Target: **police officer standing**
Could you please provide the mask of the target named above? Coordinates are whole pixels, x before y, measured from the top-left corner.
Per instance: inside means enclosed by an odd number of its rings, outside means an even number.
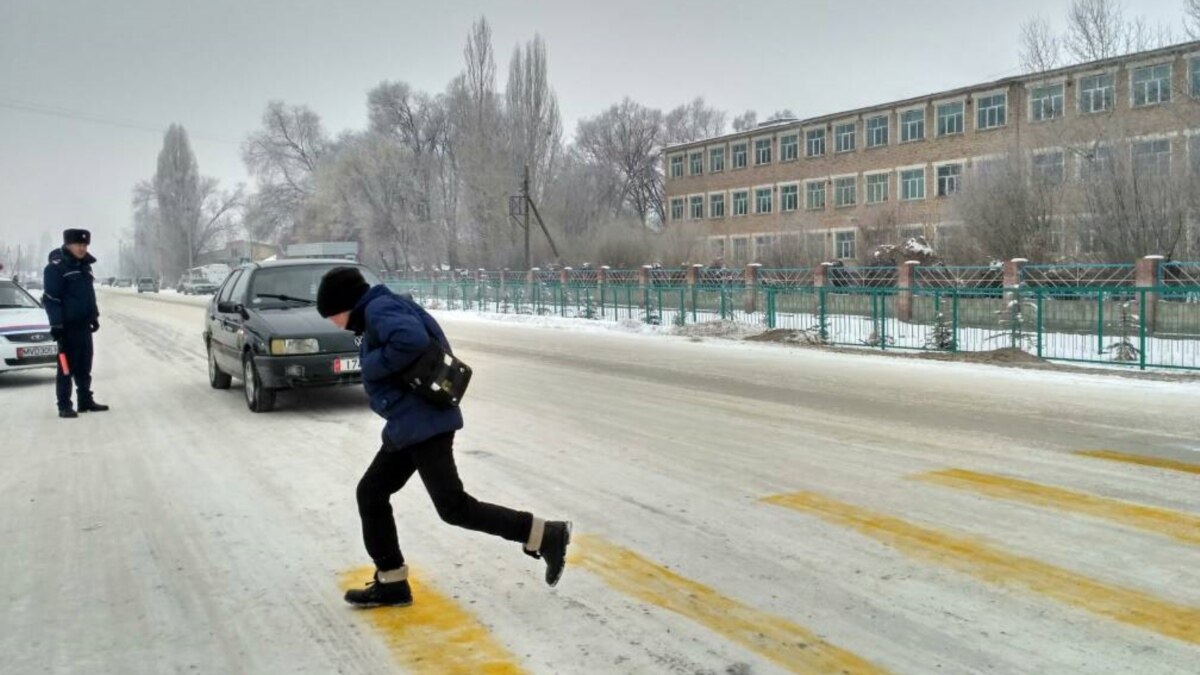
[[[72,408],[71,389],[73,379],[78,393],[78,412],[99,412],[109,410],[108,406],[95,402],[90,388],[93,348],[92,334],[99,329],[99,317],[91,265],[97,261],[88,253],[90,231],[82,229],[66,229],[63,234],[64,246],[49,253],[49,263],[44,270],[44,289],[43,302],[51,327],[51,335],[59,345],[59,354],[56,387],[59,418],[78,418],[76,410]]]

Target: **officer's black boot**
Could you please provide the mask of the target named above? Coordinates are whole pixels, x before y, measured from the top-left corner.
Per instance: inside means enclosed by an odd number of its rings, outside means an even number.
[[[402,607],[411,605],[413,601],[410,585],[407,580],[407,565],[400,568],[384,572],[377,571],[373,581],[369,582],[364,589],[353,589],[346,592],[344,599],[349,603],[357,607],[366,608],[382,606],[397,606]]]
[[[535,517],[529,542],[523,552],[532,557],[545,560],[546,566],[545,580],[548,585],[555,586],[562,576],[566,561],[566,553],[570,540],[572,523],[568,521],[552,521],[544,522]],[[530,548],[535,545],[536,551]]]
[[[60,418],[77,418],[78,416],[77,412],[73,409],[68,407],[69,408],[59,408],[58,414]]]
[[[78,407],[78,412],[101,412],[109,410],[109,406],[98,403],[94,401],[89,401],[87,402],[81,402]]]

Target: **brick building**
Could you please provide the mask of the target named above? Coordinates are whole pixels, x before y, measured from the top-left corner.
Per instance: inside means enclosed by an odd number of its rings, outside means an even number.
[[[894,239],[921,234],[942,249],[963,233],[952,199],[959,190],[968,188],[972,173],[999,159],[1019,157],[1033,175],[1067,183],[1122,154],[1137,171],[1189,172],[1200,165],[1200,41],[806,119],[769,122],[750,130],[665,148],[667,224],[691,224],[706,241],[706,256],[737,264],[782,257],[795,262],[862,258],[872,238],[864,233],[890,230]],[[1079,253],[1088,243],[1079,233],[1062,232],[1055,241],[1063,254]]]

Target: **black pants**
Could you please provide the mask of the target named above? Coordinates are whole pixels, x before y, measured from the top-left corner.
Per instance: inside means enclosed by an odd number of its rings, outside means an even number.
[[[453,457],[453,432],[406,447],[396,447],[384,436],[383,445],[359,482],[357,489],[357,500],[367,552],[380,570],[396,569],[405,563],[400,549],[389,496],[402,489],[414,472],[419,473],[440,517],[449,524],[494,535],[511,541],[526,543],[534,520],[532,514],[478,501],[464,491]]]
[[[91,375],[93,356],[93,342],[90,327],[86,325],[79,326],[71,325],[65,327],[59,346],[60,352],[65,355],[70,373],[64,375],[61,356],[57,368],[56,386],[57,404],[60,410],[72,407],[71,391],[73,380],[77,391],[79,404],[86,405],[92,403]]]

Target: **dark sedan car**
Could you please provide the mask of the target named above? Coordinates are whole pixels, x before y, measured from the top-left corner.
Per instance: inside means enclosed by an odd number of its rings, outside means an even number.
[[[234,271],[223,284],[208,305],[203,336],[207,347],[210,383],[216,389],[228,389],[234,376],[244,381],[246,402],[252,412],[267,412],[274,408],[276,392],[281,389],[355,383],[361,380],[358,346],[354,335],[338,328],[318,314],[315,307],[316,292],[322,276],[331,269],[349,263],[327,260],[286,260],[251,264]],[[366,267],[359,266],[364,277],[371,284],[379,283],[378,277]]]

